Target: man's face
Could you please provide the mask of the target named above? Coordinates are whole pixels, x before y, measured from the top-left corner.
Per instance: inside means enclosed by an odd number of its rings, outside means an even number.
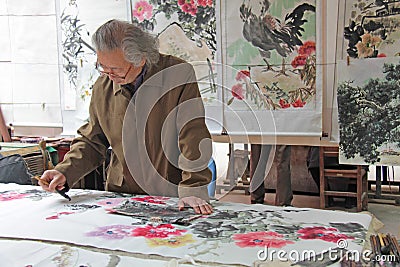
[[[116,49],[111,51],[97,51],[97,65],[96,63],[97,68],[102,75],[107,75],[114,82],[121,85],[127,84],[133,82],[140,73],[145,62],[144,58],[139,67],[136,67],[124,59],[123,53],[121,49]]]

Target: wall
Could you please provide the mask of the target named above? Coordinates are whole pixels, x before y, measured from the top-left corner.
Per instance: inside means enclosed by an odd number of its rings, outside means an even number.
[[[16,126],[62,127],[62,121],[60,101],[59,78],[60,66],[59,68],[56,5],[54,0],[31,1],[27,0],[0,0],[0,33],[2,37],[0,41],[0,103],[7,123],[11,122]]]
[[[85,67],[93,71],[96,58],[93,52],[85,50],[85,53],[91,53],[89,57],[78,58],[78,64],[81,72],[78,78],[79,82],[76,87],[69,87],[67,79],[63,69],[63,49],[61,45],[63,36],[60,19],[61,13],[71,5],[78,6],[78,18],[83,26],[81,32],[85,42],[90,43],[91,34],[99,25],[113,18],[126,20],[129,16],[127,5],[129,1],[119,0],[114,1],[106,0],[42,0],[38,1],[26,0],[0,0],[0,103],[7,123],[13,123],[16,135],[41,135],[45,136],[70,135],[75,135],[77,128],[88,119],[88,105],[90,98],[82,100],[79,89],[89,80]]]

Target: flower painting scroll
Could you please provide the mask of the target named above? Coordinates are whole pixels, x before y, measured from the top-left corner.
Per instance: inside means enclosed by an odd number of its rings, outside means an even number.
[[[217,50],[216,35],[215,1],[211,0],[176,0],[168,1],[146,0],[131,0],[132,16],[132,21],[136,23],[144,29],[157,35],[159,39],[160,47],[161,52],[179,57],[189,62],[194,66],[199,84],[202,97],[206,105],[216,99],[215,91],[213,91],[210,81],[210,66],[207,62],[207,60],[213,61]]]
[[[240,1],[234,11],[237,15],[236,21],[228,20],[225,26],[227,30],[226,39],[227,64],[238,70],[238,72],[246,73],[253,83],[255,88],[246,87],[238,76],[234,79],[238,82],[232,86],[236,89],[232,90],[232,96],[238,99],[249,90],[259,90],[266,103],[265,108],[274,110],[291,108],[296,109],[309,108],[315,97],[316,71],[316,44],[315,13],[316,9],[314,1],[271,1]],[[225,7],[231,9],[231,3]]]
[[[399,33],[400,13],[400,1],[394,0],[384,0],[380,1],[370,0],[351,0],[346,2],[344,7],[344,16],[341,16],[344,22],[344,26],[342,60],[347,56],[351,58],[366,58],[391,57],[400,55],[400,37]]]
[[[60,15],[59,13],[61,44],[60,50],[62,54],[64,76],[60,81],[64,81],[64,108],[67,110],[78,110],[79,114],[77,117],[88,117],[87,110],[80,110],[89,104],[92,93],[93,85],[98,77],[98,73],[94,68],[96,60],[96,54],[91,42],[91,36],[97,28],[107,20],[114,19],[126,20],[126,3],[122,1],[94,0],[59,0]],[[96,11],[95,15],[91,12],[86,12],[93,9],[96,6]],[[86,105],[82,105],[82,101],[86,101]]]
[[[226,109],[236,114],[245,111],[252,114],[242,114],[241,121],[247,121],[246,116],[265,117],[265,112],[276,112],[285,111],[284,121],[295,121],[294,124],[278,126],[277,132],[288,132],[305,133],[319,136],[321,132],[321,94],[317,91],[318,75],[316,32],[316,0],[290,0],[286,1],[270,0],[229,0],[218,1],[206,0],[181,0],[167,1],[145,0],[131,0],[132,20],[145,29],[157,34],[160,40],[161,52],[178,56],[194,64],[206,110],[211,110],[210,106],[222,103],[226,107],[217,111],[226,114]],[[238,130],[236,119],[231,119],[229,113],[222,122],[226,129]],[[217,38],[216,32],[221,32],[221,38]],[[258,124],[271,125],[265,121]],[[193,62],[204,62],[197,66]],[[207,65],[207,59],[213,63]],[[304,115],[297,115],[300,110]],[[245,126],[247,132],[252,130]]]
[[[277,133],[283,132],[288,133],[292,132],[312,134],[321,134],[321,114],[320,99],[321,93],[317,91],[318,54],[318,47],[316,35],[316,26],[317,10],[316,1],[306,0],[290,0],[286,1],[270,0],[259,1],[245,0],[226,1],[221,2],[222,30],[222,51],[224,63],[232,68],[225,73],[225,82],[230,92],[226,94],[225,102],[228,103],[229,109],[236,111],[251,111],[259,117],[265,117],[265,111],[273,112],[276,121],[293,121],[292,125],[278,123],[276,129]],[[304,116],[298,114],[303,112]]]

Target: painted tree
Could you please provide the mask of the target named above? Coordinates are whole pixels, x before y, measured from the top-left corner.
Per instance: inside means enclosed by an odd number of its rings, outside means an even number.
[[[357,154],[364,158],[365,162],[373,164],[380,161],[378,149],[382,144],[389,143],[394,143],[400,148],[400,63],[396,65],[392,64],[384,64],[383,68],[384,78],[372,78],[364,86],[353,86],[353,82],[349,81],[341,83],[338,87],[339,119],[340,125],[340,147],[346,158],[352,158]]]

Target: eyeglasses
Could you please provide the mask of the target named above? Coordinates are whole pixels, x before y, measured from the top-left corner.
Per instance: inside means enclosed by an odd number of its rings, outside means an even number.
[[[110,68],[109,67],[110,71],[105,71],[103,66],[98,62],[96,62],[95,68],[100,74],[104,74],[113,77],[111,78],[115,78],[119,79],[124,80],[131,69],[132,65],[130,64],[128,69],[125,73],[125,75],[121,76],[117,75],[114,73],[116,69],[120,69],[118,68]]]

